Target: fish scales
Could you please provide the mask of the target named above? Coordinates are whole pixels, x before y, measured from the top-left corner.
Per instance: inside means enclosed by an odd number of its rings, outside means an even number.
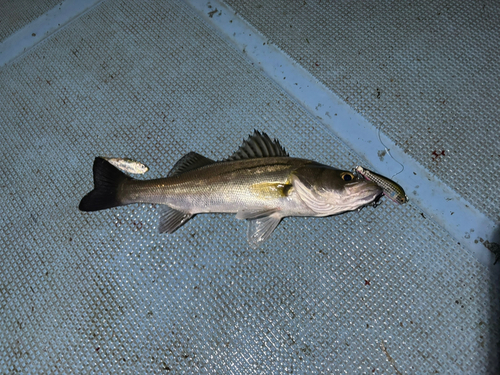
[[[309,160],[279,157],[269,158],[247,159],[216,163],[172,177],[146,181],[132,180],[124,191],[125,193],[121,198],[124,203],[153,203],[171,205],[176,209],[187,210],[193,213],[223,212],[228,213],[236,213],[241,207],[264,208],[279,205],[288,204],[297,210],[303,209],[306,215],[312,212],[299,201],[289,200],[278,189],[278,185],[290,185],[290,174],[298,168],[311,163]]]

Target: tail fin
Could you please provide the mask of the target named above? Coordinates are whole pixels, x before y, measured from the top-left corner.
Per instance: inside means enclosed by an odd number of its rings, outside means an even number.
[[[94,190],[93,190],[83,197],[79,205],[79,209],[82,211],[97,211],[122,205],[119,198],[118,194],[120,186],[127,181],[133,180],[133,178],[127,176],[104,159],[99,157],[96,157],[93,164]]]

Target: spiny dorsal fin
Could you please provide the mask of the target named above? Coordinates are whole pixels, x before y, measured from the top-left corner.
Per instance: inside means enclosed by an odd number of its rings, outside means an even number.
[[[169,177],[180,174],[184,172],[196,169],[201,167],[207,165],[215,163],[216,162],[199,154],[195,152],[190,152],[183,156],[174,166],[170,171],[166,177]]]
[[[290,156],[275,138],[273,142],[266,133],[254,130],[254,134],[250,136],[246,141],[245,139],[238,150],[225,161],[228,161],[255,158],[272,157],[276,157],[281,156],[286,157]]]

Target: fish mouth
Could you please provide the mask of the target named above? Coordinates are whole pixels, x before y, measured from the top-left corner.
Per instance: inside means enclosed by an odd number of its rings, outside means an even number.
[[[378,200],[383,194],[383,189],[375,183],[370,181],[365,180],[363,181],[359,181],[349,187],[351,197],[356,200],[357,204],[358,202],[360,207],[371,203]]]

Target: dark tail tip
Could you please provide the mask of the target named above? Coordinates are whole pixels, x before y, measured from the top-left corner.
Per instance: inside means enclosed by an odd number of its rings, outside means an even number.
[[[122,205],[118,196],[118,192],[121,185],[125,182],[132,179],[113,166],[103,158],[97,157],[94,161],[93,167],[94,183],[94,190],[93,190],[83,197],[79,205],[79,209],[82,211],[97,211]]]

